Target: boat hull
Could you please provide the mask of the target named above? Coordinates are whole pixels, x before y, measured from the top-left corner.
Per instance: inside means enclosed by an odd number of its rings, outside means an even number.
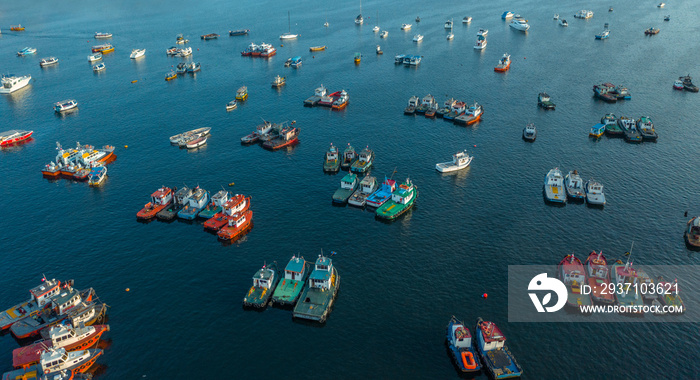
[[[217,235],[220,240],[232,240],[237,238],[246,234],[252,226],[252,212],[251,214],[251,218],[246,218],[246,221],[242,225],[238,227],[226,226],[222,227],[218,232]]]
[[[340,278],[335,267],[333,267],[333,273],[331,283],[331,288],[327,291],[322,291],[317,288],[312,288],[306,287],[303,292],[293,311],[293,318],[305,319],[324,323],[327,319],[330,313],[339,288]]]
[[[154,205],[156,206],[151,205],[150,207],[145,207],[137,213],[137,219],[142,220],[149,220],[155,217],[160,212],[173,202],[168,202],[167,204],[161,205]]]

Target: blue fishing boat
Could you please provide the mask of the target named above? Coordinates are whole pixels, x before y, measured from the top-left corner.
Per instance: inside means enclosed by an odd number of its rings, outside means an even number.
[[[386,177],[380,188],[375,192],[370,195],[366,200],[366,205],[371,207],[378,208],[383,205],[386,201],[390,199],[393,192],[396,188],[396,181],[392,179],[387,179]]]
[[[181,219],[191,220],[195,219],[202,210],[209,202],[209,192],[201,188],[197,187],[192,195],[189,197],[188,202],[177,214]]]
[[[522,375],[523,371],[505,344],[505,337],[495,323],[478,318],[475,330],[476,334],[476,348],[481,358],[482,362],[492,378],[497,379],[502,379],[518,377]]]
[[[296,56],[291,59],[290,66],[297,68],[302,65],[302,57],[300,56]]]
[[[598,138],[602,136],[605,132],[605,125],[600,123],[599,123],[591,127],[589,134],[590,137]]]
[[[333,264],[331,259],[321,254],[315,263],[314,269],[310,275],[308,280],[308,284],[301,296],[294,309],[293,316],[295,318],[307,319],[317,321],[321,323],[325,322],[331,309],[339,288],[339,276],[337,271]]]
[[[447,342],[450,352],[457,367],[463,372],[476,372],[482,368],[472,341],[472,337],[470,332],[461,321],[457,320],[453,315],[447,326]]]

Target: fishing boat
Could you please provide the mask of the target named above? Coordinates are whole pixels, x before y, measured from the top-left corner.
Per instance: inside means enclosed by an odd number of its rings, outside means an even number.
[[[207,40],[216,39],[220,36],[219,35],[215,33],[212,33],[203,35],[200,36],[202,40]]]
[[[180,62],[176,67],[176,73],[179,75],[184,75],[187,71],[187,63],[185,62]]]
[[[682,76],[678,79],[683,81],[683,83],[684,89],[691,92],[697,92],[699,91],[698,86],[694,85],[692,82],[692,77],[689,75],[685,76]]]
[[[618,123],[623,131],[625,140],[631,143],[639,143],[643,141],[641,134],[637,127],[636,120],[632,118],[628,118],[624,116],[622,116],[618,119]]]
[[[45,58],[42,58],[39,64],[40,64],[40,67],[45,67],[54,65],[59,63],[59,60],[55,57],[49,57]]]
[[[303,257],[293,256],[288,263],[284,271],[284,277],[277,286],[272,295],[271,302],[278,305],[287,306],[287,305],[292,306],[296,304],[304,288],[309,272],[307,263]]]
[[[364,173],[368,171],[372,166],[374,158],[374,152],[367,147],[359,153],[358,158],[351,166],[351,171],[358,173]]]
[[[337,99],[334,100],[331,107],[336,110],[344,109],[348,104],[349,102],[349,97],[348,93],[344,90],[341,90],[340,95]]]
[[[137,219],[143,220],[147,220],[151,219],[156,216],[156,214],[168,206],[172,201],[172,190],[167,187],[161,187],[155,192],[151,196],[151,201],[147,204],[137,214]]]
[[[299,141],[298,137],[300,130],[292,126],[285,126],[279,132],[277,137],[263,143],[263,148],[271,150],[276,150],[295,144]],[[292,121],[292,125],[295,123]]]
[[[234,99],[226,104],[226,110],[229,111],[237,108],[237,100]]]
[[[419,106],[420,99],[416,96],[412,96],[409,100],[407,106],[404,111],[404,114],[409,115],[415,114],[416,110]]]
[[[603,185],[594,180],[590,180],[585,184],[586,200],[589,205],[602,206],[606,205],[606,200],[603,191]]]
[[[237,90],[235,99],[239,101],[243,101],[247,100],[248,96],[247,86],[242,86]]]
[[[94,363],[98,357],[104,352],[100,349],[86,349],[78,351],[67,352],[64,348],[52,348],[41,353],[39,363],[27,367],[14,370],[3,374],[2,380],[38,379],[45,380],[69,380],[78,379],[76,375],[87,371]],[[78,375],[80,379],[92,378]],[[38,377],[42,372],[44,376]],[[69,373],[71,377],[67,377]]]
[[[654,125],[650,117],[646,116],[641,116],[637,121],[637,127],[641,135],[643,140],[653,141],[657,141],[658,135],[655,130]]]
[[[130,55],[130,59],[135,59],[140,58],[144,56],[146,52],[146,49],[133,49]]]
[[[348,204],[359,207],[365,207],[367,197],[376,191],[378,187],[378,183],[376,177],[370,176],[365,176],[360,182],[357,190],[352,194],[348,200]]]
[[[9,130],[11,131],[0,132],[0,147],[7,146],[21,142],[28,139],[33,135],[33,131],[16,130]]]
[[[103,39],[112,38],[112,33],[97,32],[94,34],[94,38],[97,39]]]
[[[73,99],[69,99],[71,100],[66,100],[55,103],[54,108],[55,112],[59,113],[68,111],[74,109],[78,107],[78,102]]]
[[[184,44],[189,42],[189,40],[184,38],[185,37],[181,34],[178,34],[176,38],[176,44]]]
[[[554,110],[557,106],[551,101],[551,97],[545,92],[542,92],[538,94],[538,106],[546,110]]]
[[[57,178],[59,177],[61,172],[60,172],[63,167],[63,164],[51,162],[45,166],[43,170],[41,170],[43,176],[49,178]]]
[[[593,86],[594,95],[598,98],[610,103],[614,103],[617,101],[617,97],[611,92],[614,90],[614,86],[609,83],[605,83]]]
[[[558,168],[554,168],[549,171],[545,177],[544,182],[544,192],[546,200],[550,202],[561,203],[565,204],[567,200],[566,195],[564,188],[564,178],[561,172]]]
[[[404,23],[403,25],[402,23],[401,29],[405,31],[410,30],[412,28],[412,24],[410,24]]]
[[[324,172],[332,172],[334,173],[339,171],[340,167],[340,162],[338,149],[331,143],[329,150],[326,152],[325,157],[323,168]]]
[[[386,176],[384,181],[381,185],[379,189],[366,198],[366,205],[370,207],[378,208],[391,198],[392,194],[396,189],[396,182],[392,179],[387,179]]]
[[[465,103],[461,101],[455,101],[453,104],[449,113],[443,115],[443,118],[447,120],[453,120],[457,117],[461,116],[465,113],[467,108],[466,103]]]
[[[253,212],[250,210],[246,210],[246,211],[235,214],[228,218],[228,224],[224,225],[217,233],[218,238],[221,240],[233,240],[247,233],[252,225]]]
[[[436,164],[436,171],[443,173],[451,172],[463,169],[469,166],[474,156],[469,156],[466,150],[464,151],[455,153],[452,157],[452,161],[440,163]]]
[[[467,108],[464,114],[455,117],[454,122],[458,124],[463,124],[470,125],[478,122],[483,114],[483,108],[479,103],[475,102]]]
[[[51,298],[51,303],[43,308],[40,312],[22,319],[16,322],[10,326],[10,331],[15,338],[20,339],[30,338],[39,334],[41,330],[58,324],[70,319],[74,322],[90,320],[95,314],[95,303],[93,302],[94,290],[90,288],[79,292],[68,285],[59,292],[59,294]]]
[[[354,63],[357,64],[361,63],[361,59],[362,57],[361,53],[357,52],[356,52],[353,59],[354,59]]]
[[[513,17],[514,16],[513,12],[509,11],[507,11],[503,13],[501,17],[502,17],[503,20],[506,20]]]
[[[405,182],[398,186],[396,190],[392,192],[391,199],[386,202],[376,210],[376,216],[381,219],[394,220],[412,208],[415,203],[418,194],[417,190],[411,180],[408,177]]]
[[[96,53],[88,56],[88,61],[90,62],[94,62],[102,59],[102,54],[100,53]]]
[[[622,292],[616,292],[617,303],[619,306],[630,307],[639,307],[639,309],[623,311],[623,314],[629,314],[643,316],[641,308],[644,304],[644,301],[639,290],[634,290],[640,288],[639,280],[635,269],[630,261],[628,255],[628,260],[624,264],[619,260],[611,266],[611,271],[612,275],[611,284],[619,289],[630,289],[630,291]]]
[[[98,51],[103,54],[107,54],[115,51],[115,48],[110,44],[105,44],[107,45],[103,45],[103,47]],[[94,50],[93,53],[95,52]]]
[[[617,85],[610,91],[613,95],[617,97],[618,100],[622,99],[626,100],[631,99],[631,96],[628,89],[626,87],[619,85]]]
[[[506,338],[495,323],[478,318],[475,329],[476,333],[476,347],[481,359],[483,365],[493,379],[502,379],[522,376],[523,370],[505,344]]]
[[[13,367],[16,369],[25,368],[40,363],[42,354],[52,349],[57,349],[62,348],[67,352],[90,349],[97,344],[104,333],[110,330],[109,325],[77,326],[61,324],[51,327],[48,331],[48,338],[39,340],[30,345],[18,348],[13,351]]]
[[[588,10],[581,10],[574,14],[574,16],[575,18],[586,19],[592,18],[594,13],[592,11]]]
[[[482,36],[477,36],[477,38],[476,42],[473,49],[482,50],[487,46],[487,42],[485,38]]]
[[[537,135],[537,131],[535,126],[534,123],[528,123],[523,130],[522,134],[522,138],[526,141],[530,142],[534,142],[536,139]]]
[[[581,286],[589,283],[586,277],[586,271],[580,259],[573,254],[564,257],[558,265],[558,278],[566,287],[568,293],[566,305],[573,310],[579,311],[581,306],[589,306],[592,304],[590,294],[583,294]]]
[[[519,31],[526,32],[529,30],[530,26],[527,22],[527,20],[523,20],[523,19],[518,18],[512,20],[509,25],[510,27]]]
[[[564,19],[562,17],[559,21],[559,25],[563,27],[568,27],[568,22]]]
[[[422,100],[420,105],[416,108],[416,112],[424,114],[427,110],[431,108],[436,102],[433,96],[429,94],[428,93]]]
[[[198,217],[206,219],[210,219],[215,215],[223,210],[223,206],[229,201],[230,197],[230,193],[225,190],[221,190],[214,194],[211,198],[211,202],[203,209],[202,209],[198,215]]]
[[[605,132],[605,125],[601,123],[598,123],[591,127],[589,134],[589,137],[598,138],[600,138]]]
[[[30,47],[26,47],[24,48],[18,52],[17,53],[18,56],[23,56],[35,54],[37,50],[38,49]]]
[[[359,182],[356,174],[352,173],[348,173],[342,178],[340,182],[340,186],[334,193],[332,197],[333,203],[341,204],[345,204],[358,187]]]
[[[293,317],[317,321],[321,323],[325,322],[331,310],[339,288],[340,277],[330,258],[326,257],[321,254],[315,263],[313,270],[308,278],[308,282],[306,287],[303,291],[293,311]]]
[[[388,31],[385,30],[380,33],[380,38],[384,38],[388,37]]]
[[[688,247],[695,250],[700,250],[700,217],[696,216],[687,222],[686,228],[684,232],[684,239]]]
[[[238,30],[233,30],[229,31],[229,35],[232,36],[237,36],[246,35],[251,31],[248,29],[240,29]]]
[[[645,35],[655,35],[659,33],[661,31],[657,28],[653,27],[650,28],[645,30]]]
[[[195,149],[200,147],[206,145],[208,137],[204,136],[200,136],[202,137],[195,138],[189,141],[185,145],[187,149]]]
[[[272,81],[272,87],[280,87],[284,86],[285,83],[287,83],[287,77],[282,77],[278,75]]]
[[[434,118],[436,115],[438,108],[438,104],[437,102],[433,102],[425,112],[425,117],[428,118]]]
[[[601,124],[605,124],[605,134],[611,136],[619,136],[624,134],[622,128],[618,124],[617,117],[612,113],[607,113],[601,120]]]
[[[679,79],[674,82],[673,87],[674,89],[682,91],[684,89],[684,85],[682,80]]]
[[[260,48],[259,56],[263,58],[268,58],[273,56],[276,55],[276,48],[269,44],[261,43]],[[257,55],[254,52],[253,56]]]
[[[449,33],[446,35],[446,39],[449,41],[453,39],[454,38],[454,34],[453,33]]]
[[[12,25],[10,29],[12,31],[24,31],[25,29],[26,28],[20,25]]]
[[[476,372],[481,370],[481,365],[472,341],[472,337],[470,332],[463,322],[452,316],[450,321],[447,326],[447,332],[446,337],[449,350],[455,364],[461,372]]]
[[[102,165],[96,165],[90,169],[88,177],[88,186],[99,186],[103,183],[105,179],[107,174],[107,170],[106,166]]]
[[[413,38],[413,42],[420,42],[422,41],[424,36],[420,34],[416,34]]]
[[[177,212],[181,210],[185,205],[189,203],[189,197],[191,197],[194,192],[194,190],[187,187],[186,185],[174,192],[173,200],[168,206],[156,214],[157,218],[163,220],[172,220],[177,216]]]
[[[30,296],[29,300],[23,302],[9,308],[0,313],[0,331],[10,328],[15,322],[39,313],[43,309],[51,305],[51,298],[59,295],[62,290],[61,282],[54,279],[48,280],[44,277],[41,284],[29,290]]]
[[[92,53],[97,53],[112,46],[111,44],[102,44],[100,45],[96,45],[91,48]]]
[[[458,102],[453,98],[449,98],[443,103],[443,107],[442,108],[438,108],[436,112],[436,116],[439,118],[443,118],[444,116],[445,115],[450,113],[455,102]]]
[[[470,16],[466,16],[462,19],[462,23],[465,24],[467,24],[471,23],[472,19],[472,17]]]
[[[288,33],[287,33],[280,35],[280,39],[283,40],[291,39],[295,39],[300,35],[291,33],[291,24],[290,13],[288,10],[288,20],[289,28]]]
[[[402,54],[400,54],[395,56],[395,64],[402,64],[406,55]]]
[[[289,64],[286,66],[290,66],[296,68],[300,67],[302,64],[302,57],[300,56],[296,56],[294,57],[289,59],[288,62]]]
[[[192,47],[187,47],[189,48],[181,49],[177,49],[175,55],[179,57],[184,58],[189,56],[192,55]]]
[[[584,183],[576,169],[572,171],[569,171],[565,178],[565,185],[567,196],[575,200],[579,200],[584,201],[585,197]]]
[[[169,139],[171,144],[175,144],[179,145],[184,141],[182,140],[188,140],[194,137],[206,136],[210,133],[211,127],[203,127],[178,134],[170,137]],[[186,145],[184,144],[180,145],[182,146]]]
[[[604,304],[615,304],[615,292],[610,292],[611,286],[609,269],[606,258],[602,253],[602,251],[598,252],[592,251],[586,261],[587,273],[587,282],[591,288],[591,292],[590,294],[593,301]]]
[[[181,210],[177,212],[177,217],[188,220],[194,220],[200,212],[209,202],[210,197],[209,192],[197,186],[194,190],[194,192],[188,199],[188,201]]]
[[[106,68],[105,64],[102,62],[99,63],[93,66],[93,71],[96,72],[100,72],[105,70]]]
[[[343,152],[341,167],[342,170],[348,170],[357,158],[357,154],[354,148],[348,143],[348,145],[344,151]]]
[[[244,307],[262,308],[266,307],[279,281],[279,276],[276,263],[274,262],[269,265],[265,264],[262,268],[257,271],[253,277],[253,284],[246,295],[243,300]]]
[[[198,62],[192,62],[188,64],[187,65],[187,72],[190,73],[195,73],[200,71],[201,69],[201,64]]]
[[[499,72],[503,72],[507,71],[510,67],[511,62],[510,55],[506,53],[505,53],[498,63],[494,68],[494,71]]]
[[[221,210],[215,214],[204,223],[204,228],[213,231],[218,231],[229,223],[232,218],[237,219],[242,214],[249,210],[250,204],[250,197],[246,197],[241,194],[235,194],[227,202],[222,205]]]
[[[661,304],[670,307],[674,307],[676,310],[676,314],[680,314],[684,313],[686,309],[683,301],[679,293],[678,282],[676,278],[674,282],[663,281],[665,280],[660,276],[657,282],[657,287],[664,290],[658,297]]]
[[[609,24],[607,23],[605,23],[603,31],[595,35],[595,39],[600,40],[606,39],[609,38]]]

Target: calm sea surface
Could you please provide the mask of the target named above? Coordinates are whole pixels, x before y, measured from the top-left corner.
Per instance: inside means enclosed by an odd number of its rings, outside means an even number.
[[[444,347],[444,327],[453,313],[472,325],[478,316],[498,322],[528,378],[698,378],[700,364],[698,324],[687,323],[559,324],[507,323],[507,265],[511,264],[554,264],[571,251],[583,256],[595,248],[617,258],[634,243],[635,262],[640,264],[699,265],[700,257],[684,248],[682,233],[689,216],[700,213],[698,191],[700,95],[672,90],[673,80],[688,73],[700,79],[696,2],[677,0],[660,10],[653,1],[578,1],[559,4],[525,1],[407,3],[393,0],[363,1],[364,26],[354,26],[360,2],[301,1],[283,5],[274,1],[146,2],[128,0],[113,2],[3,2],[0,6],[0,73],[32,74],[31,86],[0,100],[1,130],[34,129],[34,140],[19,147],[0,150],[1,254],[0,306],[7,307],[22,301],[42,277],[76,280],[78,288],[91,286],[110,307],[111,343],[100,360],[102,379],[235,378],[452,378],[458,375]],[[242,310],[241,302],[259,266],[276,260],[282,267],[296,253],[312,260],[323,250],[339,252],[333,259],[343,280],[334,310],[324,327],[292,322],[291,311],[269,308],[261,313]],[[225,246],[197,223],[137,223],[134,216],[158,186],[199,185],[214,192],[232,181],[236,192],[251,195],[255,227],[239,242]],[[380,223],[369,211],[330,205],[341,176],[322,174],[322,156],[329,144],[369,146],[377,153],[373,176],[411,177],[421,192],[415,209],[393,224]],[[67,147],[79,143],[118,146],[105,185],[97,189],[66,180],[51,182],[41,177],[40,167],[54,159],[57,140]],[[544,205],[541,179],[555,165],[603,182],[609,204],[602,210],[572,203],[562,208]],[[401,113],[409,97],[430,94],[483,103],[485,113],[480,123],[469,128]],[[608,112],[635,117],[650,115],[660,136],[657,143],[627,144],[621,139],[589,140],[587,130]],[[264,118],[276,122],[296,120],[302,142],[291,150],[272,152],[238,143]],[[165,83],[164,74],[182,60],[164,54],[181,32],[189,39],[202,72]],[[345,111],[302,107],[302,102],[321,84],[334,91],[346,88],[352,100]],[[106,71],[95,75],[86,59],[96,31],[113,32],[114,53],[105,56]],[[207,147],[191,152],[169,145],[168,136],[205,125],[213,128]],[[604,80],[629,87],[633,99],[610,105],[593,99],[591,86]],[[433,166],[465,148],[475,157],[470,168],[455,175],[439,175]],[[249,43],[274,42],[279,54],[268,60],[239,56]],[[522,14],[532,25],[527,34],[512,30],[499,16],[507,10]],[[11,351],[18,346],[10,335],[0,337],[0,371],[11,370]],[[79,111],[64,117],[54,115],[52,104],[67,97],[79,100]],[[223,109],[241,85],[249,86],[250,99],[230,113]],[[425,56],[418,69],[394,65],[393,56],[401,53]],[[558,107],[545,113],[535,105],[539,91],[547,91]],[[487,49],[479,53],[472,48],[479,27],[489,28]],[[530,121],[540,132],[534,145],[521,141],[521,130]],[[513,55],[511,69],[503,75],[492,70],[504,52]],[[291,30],[301,37],[280,47],[279,35],[288,31],[287,11],[291,11]],[[58,56],[60,65],[42,70],[37,62],[44,56]],[[299,69],[284,68],[283,61],[298,54],[305,60]],[[455,18],[454,41],[445,41],[444,21]],[[573,14],[584,7],[596,12],[590,21],[574,19]],[[606,21],[612,30],[608,41],[593,40]],[[274,75],[287,76],[287,85],[278,90],[269,87]],[[390,33],[386,40],[371,31],[377,20]],[[16,52],[26,46],[38,48],[36,56],[16,57]],[[249,36],[228,37],[228,29],[251,28]],[[145,59],[129,60],[133,48],[147,48]],[[558,12],[571,26],[562,29],[551,17]],[[644,29],[660,26],[661,34],[645,38]],[[200,34],[221,33],[218,40],[201,41]],[[9,32],[10,24],[25,24],[26,32]],[[309,53],[309,46],[328,45],[328,51]],[[355,51],[364,54],[360,66],[352,64]],[[414,22],[412,32],[400,31],[400,24]],[[417,32],[426,36],[420,45],[411,41]],[[470,26],[460,23],[465,14],[474,17]],[[374,54],[379,43],[385,55]]]

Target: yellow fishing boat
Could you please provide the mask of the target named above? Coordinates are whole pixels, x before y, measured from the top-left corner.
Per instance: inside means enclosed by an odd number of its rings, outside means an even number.
[[[23,26],[19,25],[14,25],[9,29],[12,31],[23,31],[26,29]]]
[[[243,86],[238,89],[236,94],[235,99],[239,101],[244,101],[247,99],[248,95],[247,88],[246,86]]]
[[[167,74],[166,73],[165,80],[168,81],[178,78],[177,77],[177,73],[174,71],[172,71]]]
[[[100,52],[103,54],[114,52],[114,47],[110,45],[110,46],[107,47],[101,50]]]
[[[310,50],[311,52],[320,51],[326,50],[326,46],[325,45],[323,46],[318,46],[310,47]]]
[[[359,53],[355,53],[354,60],[355,64],[360,64],[361,60],[361,54]]]

